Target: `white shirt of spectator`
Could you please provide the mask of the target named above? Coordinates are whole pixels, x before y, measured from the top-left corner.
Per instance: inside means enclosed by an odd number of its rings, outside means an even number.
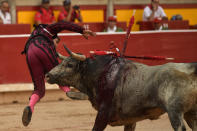
[[[1,10],[0,11],[0,17],[2,20],[4,25],[5,24],[11,24],[11,16],[9,12],[6,12],[5,15],[3,14]]]
[[[152,13],[152,11],[149,6],[147,6],[144,8],[143,17],[143,21],[148,21],[148,16],[149,18]],[[155,11],[154,18],[161,18],[166,16],[166,15],[162,7],[160,6],[159,5],[157,11]]]
[[[112,33],[116,32],[117,28],[115,25],[113,29],[112,29],[108,27],[107,30],[108,33]]]

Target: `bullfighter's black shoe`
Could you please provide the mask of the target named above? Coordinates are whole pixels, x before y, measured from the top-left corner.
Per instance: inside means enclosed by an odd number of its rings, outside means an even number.
[[[32,114],[32,112],[30,106],[28,106],[24,108],[22,119],[22,122],[24,126],[28,126],[31,120]]]

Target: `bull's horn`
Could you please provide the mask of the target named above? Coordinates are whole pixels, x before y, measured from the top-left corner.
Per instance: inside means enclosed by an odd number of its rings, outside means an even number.
[[[85,61],[86,60],[86,56],[84,55],[80,55],[73,52],[72,51],[72,55],[71,56],[76,59],[81,61]]]
[[[59,58],[62,60],[66,59],[68,57],[61,55],[58,51],[57,53]]]
[[[80,55],[75,53],[71,51],[69,51],[71,50],[67,48],[65,44],[63,44],[65,49],[71,57],[72,57],[76,59],[81,61],[85,61],[86,60],[86,56],[84,55]]]

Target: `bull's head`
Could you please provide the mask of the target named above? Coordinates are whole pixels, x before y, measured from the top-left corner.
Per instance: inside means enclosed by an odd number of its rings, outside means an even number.
[[[55,83],[62,86],[78,86],[75,84],[79,83],[79,81],[81,77],[81,70],[83,61],[85,61],[86,57],[84,55],[80,55],[75,53],[71,51],[64,45],[64,47],[66,50],[70,55],[70,57],[66,57],[59,54],[58,53],[59,57],[63,60],[59,65],[54,68],[48,73],[45,75],[46,79],[50,84],[54,84]]]

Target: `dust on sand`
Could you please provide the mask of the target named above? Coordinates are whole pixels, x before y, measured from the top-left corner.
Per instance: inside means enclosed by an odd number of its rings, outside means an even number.
[[[91,131],[91,130],[93,126],[96,114],[96,111],[92,108],[90,103],[86,100],[82,101],[76,100],[63,100],[65,101],[47,102],[41,102],[36,105],[34,114],[33,115],[32,120],[29,126],[25,128],[22,124],[21,119],[23,110],[27,103],[23,104],[14,104],[0,105],[0,131]],[[136,131],[173,131],[173,130],[169,122],[167,115],[165,113],[159,120],[155,120],[153,121],[147,120],[140,122],[137,123]],[[123,127],[116,127],[106,126],[108,127],[104,130],[107,131],[123,131]],[[188,127],[186,123],[187,129],[187,131],[192,131]]]

